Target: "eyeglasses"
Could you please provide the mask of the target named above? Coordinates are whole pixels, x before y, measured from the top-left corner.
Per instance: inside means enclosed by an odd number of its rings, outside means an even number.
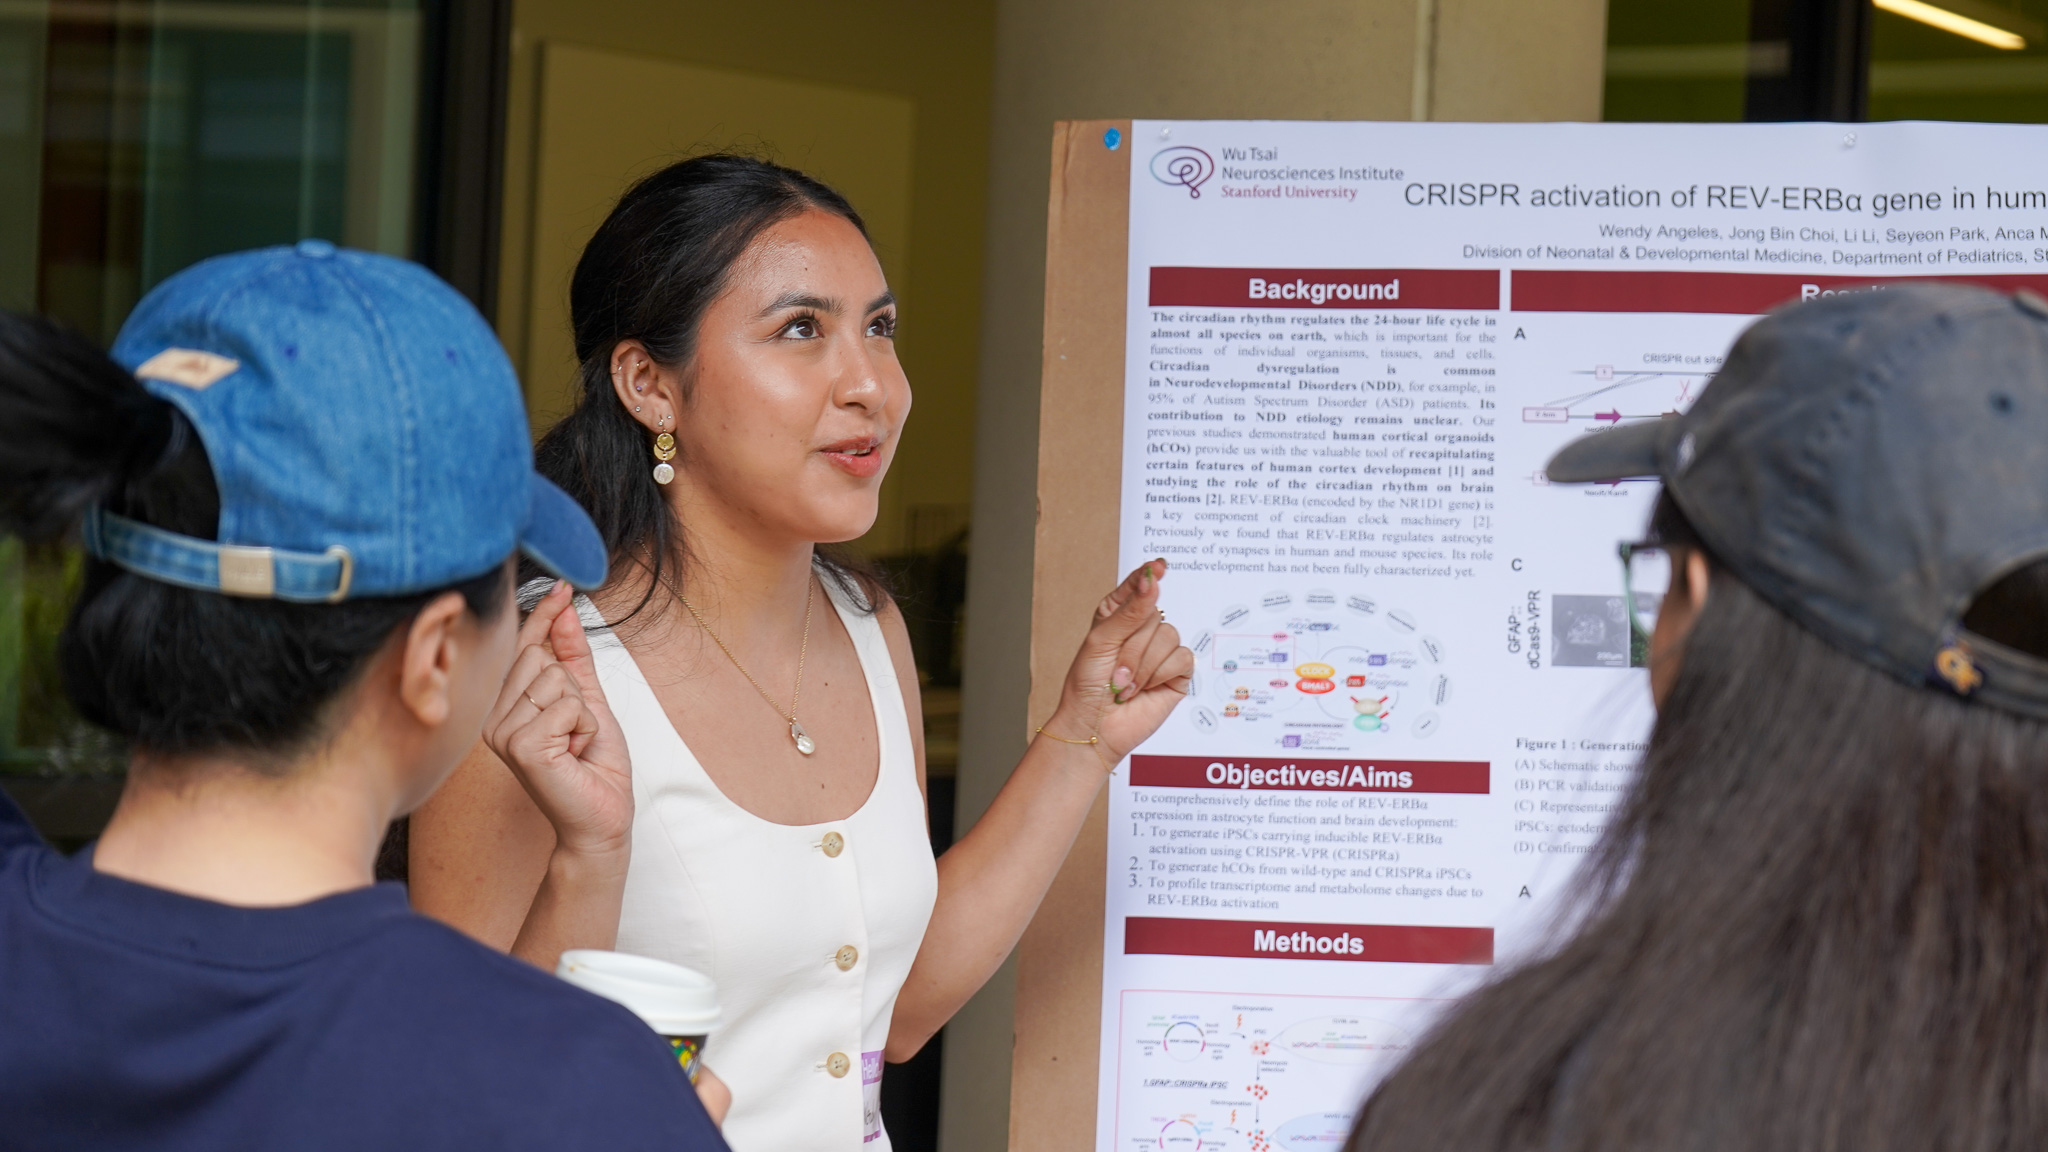
[[[1631,666],[1646,666],[1648,641],[1655,629],[1659,608],[1670,586],[1672,562],[1664,545],[1646,541],[1620,543],[1618,551],[1624,572],[1625,601],[1631,628]]]

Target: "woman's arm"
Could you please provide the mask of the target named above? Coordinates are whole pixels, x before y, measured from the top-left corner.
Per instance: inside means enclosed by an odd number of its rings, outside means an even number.
[[[1061,865],[1110,769],[1162,723],[1185,695],[1194,660],[1156,608],[1164,560],[1143,565],[1098,606],[1095,623],[1070,668],[1058,707],[977,825],[939,860],[939,893],[928,931],[896,1005],[885,1056],[896,1063],[909,1058],[983,985],[1013,949]]]
[[[485,724],[483,740],[412,820],[410,869],[413,905],[485,942],[552,971],[562,951],[576,947],[611,948],[615,942],[630,848],[632,808],[630,757],[595,676],[590,650],[565,584],[543,599],[521,629],[522,650]]]
[[[892,600],[884,599],[876,609],[876,616],[881,626],[902,697],[908,723],[920,796],[929,804],[925,734],[922,712],[921,681],[916,667],[914,653],[908,635],[906,622],[898,605]],[[929,834],[929,816],[927,812],[927,830]]]
[[[554,831],[513,774],[481,740],[446,781],[409,819],[409,894],[414,910],[443,921],[499,951],[510,952],[545,875],[555,844]]]
[[[486,720],[481,742],[413,818],[410,870],[414,907],[552,973],[562,952],[572,948],[612,948],[616,941],[630,846],[633,811],[630,757],[597,678],[590,649],[567,584],[557,584],[521,627],[521,652]],[[722,1125],[731,1101],[729,1088],[706,1066],[694,1088],[714,1124]]]

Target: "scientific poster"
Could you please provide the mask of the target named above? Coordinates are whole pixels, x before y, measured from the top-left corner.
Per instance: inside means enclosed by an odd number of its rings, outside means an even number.
[[[1656,484],[1548,485],[1542,465],[1575,436],[1686,409],[1751,319],[1786,301],[1934,277],[2048,291],[2048,129],[1981,125],[1500,125],[1140,121],[1119,145],[1132,150],[1121,565],[1168,557],[1163,606],[1197,655],[1192,695],[1116,775],[1111,800],[1098,1143],[1106,1152],[1303,1152],[1341,1142],[1362,1095],[1460,993],[1542,942],[1562,892],[1630,780],[1652,721],[1641,645],[1624,612],[1618,544],[1642,536]]]

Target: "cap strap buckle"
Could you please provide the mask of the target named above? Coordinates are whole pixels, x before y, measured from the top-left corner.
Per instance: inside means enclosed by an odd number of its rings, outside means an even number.
[[[347,597],[353,579],[353,557],[346,548],[336,545],[319,554],[264,547],[225,545],[175,533],[114,514],[96,506],[88,510],[80,533],[87,552],[136,574],[176,586],[246,598],[271,599],[302,603],[336,603]]]
[[[1983,684],[1983,674],[1977,669],[1967,646],[1960,641],[1954,641],[1942,648],[1935,656],[1935,668],[1938,675],[1959,695],[1968,696]]]

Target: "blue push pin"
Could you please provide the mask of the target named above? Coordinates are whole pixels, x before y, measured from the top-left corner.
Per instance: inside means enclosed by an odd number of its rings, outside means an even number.
[[[1106,130],[1103,137],[1104,146],[1111,151],[1119,148],[1122,139],[1122,135],[1119,129],[1113,127]]]

